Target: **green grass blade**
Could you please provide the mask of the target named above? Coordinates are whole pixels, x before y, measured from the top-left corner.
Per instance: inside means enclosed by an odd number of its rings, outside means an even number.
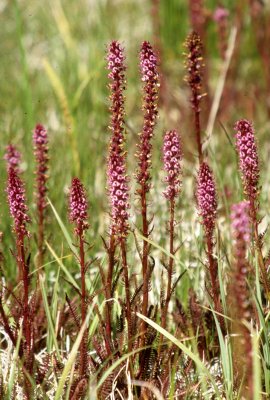
[[[78,256],[78,253],[76,248],[73,244],[72,240],[62,220],[57,212],[55,208],[51,202],[49,198],[48,201],[48,202],[51,207],[54,214],[58,223],[69,246],[72,252],[77,256]]]
[[[44,306],[47,319],[48,323],[49,330],[52,338],[58,359],[60,360],[60,353],[56,336],[55,331],[55,330],[48,303],[46,290],[44,284],[44,277],[41,276],[39,281],[42,295],[43,301]],[[49,349],[48,349],[49,351],[51,350]]]
[[[77,283],[72,276],[68,270],[64,265],[62,262],[62,258],[59,258],[53,249],[47,241],[45,242],[49,250],[57,262],[60,267],[63,271],[67,277],[68,280],[78,289],[79,289],[79,287]]]

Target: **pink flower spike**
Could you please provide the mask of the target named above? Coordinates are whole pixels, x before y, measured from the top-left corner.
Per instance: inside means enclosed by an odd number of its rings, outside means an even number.
[[[140,55],[140,65],[141,79],[143,83],[143,104],[142,108],[144,113],[143,129],[139,136],[139,141],[137,148],[136,156],[138,160],[138,168],[136,172],[136,177],[138,184],[142,186],[145,192],[149,192],[150,188],[151,175],[150,172],[152,162],[151,157],[152,145],[151,141],[153,137],[158,115],[157,104],[158,100],[159,76],[157,65],[158,61],[156,56],[150,43],[146,41],[144,41],[141,46]]]
[[[110,83],[109,82],[111,107],[110,108],[111,114],[111,121],[110,125],[111,135],[107,165],[107,177],[108,187],[111,209],[111,233],[120,237],[126,236],[129,226],[128,221],[129,215],[128,211],[129,207],[129,189],[128,184],[129,180],[126,173],[126,154],[124,148],[125,143],[124,120],[124,97],[123,92],[125,88],[125,73],[126,67],[124,64],[124,57],[123,50],[119,42],[113,40],[108,49],[108,53],[107,57]]]
[[[180,138],[178,133],[176,130],[172,130],[166,132],[164,136],[163,147],[163,157],[164,169],[167,173],[165,180],[167,187],[163,194],[167,200],[173,200],[178,194],[180,190],[180,179],[181,167],[180,163],[182,158],[182,148]]]
[[[25,236],[30,236],[30,234],[26,227],[26,223],[30,222],[30,218],[27,213],[28,212],[28,208],[26,204],[25,194],[25,190],[24,185],[18,174],[14,168],[9,168],[8,175],[8,183],[6,191],[7,191],[10,213],[14,221],[14,230],[18,236],[22,238]]]
[[[21,162],[21,154],[14,145],[10,144],[6,147],[5,155],[4,156],[4,160],[6,160],[7,164],[7,171],[9,168],[13,168],[17,173],[20,173],[20,169],[19,166]]]
[[[76,227],[74,232],[79,235],[82,235],[84,231],[88,229],[89,225],[88,224],[88,205],[86,195],[86,191],[83,185],[78,178],[73,178],[69,193],[69,217],[71,222],[75,223]]]
[[[253,124],[247,120],[243,119],[236,122],[234,129],[237,131],[236,136],[236,147],[238,152],[239,158],[239,166],[242,176],[245,191],[248,197],[255,199],[257,195],[258,191],[258,186],[260,174],[259,169],[259,163],[258,159],[257,148],[255,140]]]
[[[217,198],[215,184],[213,174],[210,168],[206,162],[203,162],[200,167],[197,180],[197,191],[196,195],[199,214],[202,218],[202,223],[207,234],[211,235],[213,231],[216,219],[217,209]]]

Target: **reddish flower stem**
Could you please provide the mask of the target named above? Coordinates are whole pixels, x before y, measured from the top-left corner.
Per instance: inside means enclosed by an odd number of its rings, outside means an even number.
[[[164,309],[162,310],[161,323],[162,328],[166,329],[167,321],[167,316],[169,304],[171,298],[172,284],[172,279],[173,271],[174,259],[171,257],[169,258],[168,271],[168,277],[166,295]],[[171,199],[170,200],[170,209],[169,230],[170,242],[169,246],[170,252],[171,255],[174,255],[174,227],[175,223],[174,219],[175,209],[175,199],[173,198]],[[163,341],[163,335],[161,335],[159,347],[159,355],[160,353]]]
[[[86,291],[85,272],[86,268],[85,263],[85,254],[84,247],[83,230],[80,230],[79,237],[79,245],[80,253],[79,257],[81,277],[81,325],[82,327],[86,319],[87,306],[86,301]],[[88,333],[85,328],[80,346],[80,376],[84,376],[87,369],[87,341]]]
[[[213,295],[214,307],[216,312],[221,312],[221,306],[219,292],[220,292],[217,277],[218,269],[216,260],[214,259],[213,252],[214,248],[213,243],[213,238],[209,234],[205,233],[206,237],[207,252],[208,262],[209,272],[211,283],[211,287]],[[221,316],[218,316],[218,320],[219,318]]]
[[[142,310],[142,314],[147,316],[148,306],[148,297],[149,299],[148,293],[149,283],[147,278],[148,276],[148,262],[149,246],[147,241],[143,240],[142,266],[143,284],[143,295]],[[149,229],[147,215],[147,207],[146,192],[144,187],[142,187],[141,194],[141,204],[142,226],[142,232],[144,237],[147,238],[149,237]],[[145,341],[144,334],[146,330],[146,322],[142,320],[141,327],[141,340],[140,344],[143,348]]]
[[[126,301],[126,317],[127,321],[128,339],[128,352],[132,352],[132,339],[131,322],[132,324],[131,317],[131,304],[129,278],[128,273],[128,269],[126,251],[126,241],[124,237],[120,239],[120,245],[122,258],[123,272],[125,285]]]
[[[111,337],[111,330],[112,332],[111,323],[111,309],[112,309],[110,300],[112,296],[112,285],[113,273],[115,262],[115,251],[116,249],[115,238],[114,234],[111,233],[110,237],[110,241],[108,251],[109,263],[108,261],[107,280],[105,289],[106,301],[106,320],[105,324],[106,328],[106,333],[110,341]]]

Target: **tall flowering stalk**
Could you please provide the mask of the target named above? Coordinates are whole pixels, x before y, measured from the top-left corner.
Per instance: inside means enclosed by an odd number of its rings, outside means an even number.
[[[245,119],[243,119],[236,122],[235,126],[236,134],[236,147],[239,158],[239,167],[241,174],[244,191],[246,197],[250,205],[250,218],[252,223],[254,239],[256,246],[258,261],[260,268],[264,289],[268,298],[270,299],[270,286],[266,268],[262,252],[262,241],[259,235],[258,228],[259,222],[258,218],[259,202],[259,181],[260,175],[258,153],[255,138],[255,132],[252,123]]]
[[[179,195],[181,182],[180,183],[182,148],[180,138],[178,133],[176,130],[172,130],[165,133],[163,141],[163,160],[164,170],[167,174],[165,181],[167,186],[165,191],[163,193],[169,204],[170,215],[169,220],[169,227],[168,225],[170,240],[170,254],[174,255],[175,253],[174,245],[175,211],[175,204],[177,196]],[[164,308],[162,311],[162,327],[166,329],[166,323],[168,308],[171,297],[172,285],[173,267],[174,261],[172,257],[170,257],[168,267],[168,277],[166,297]]]
[[[201,218],[201,222],[203,226],[207,249],[207,254],[212,296],[216,311],[221,312],[218,278],[218,268],[217,263],[214,257],[214,231],[217,215],[217,197],[215,183],[212,171],[206,162],[203,162],[200,166],[197,181],[197,190],[196,194],[198,211]]]
[[[47,174],[48,168],[48,142],[47,131],[42,124],[37,124],[33,132],[33,138],[34,152],[36,163],[36,202],[38,222],[38,267],[41,268],[43,264],[44,244],[44,232],[45,214],[45,210],[47,203],[46,199],[47,187],[47,182],[48,178]]]
[[[10,144],[6,147],[5,152],[4,159],[6,162],[7,167],[7,171],[11,168],[12,168],[18,173],[20,173],[21,155],[21,153],[17,150],[16,146]]]
[[[200,165],[203,161],[202,142],[201,135],[200,110],[200,103],[203,96],[202,91],[202,71],[204,66],[203,59],[203,49],[202,42],[199,35],[194,31],[189,34],[186,40],[185,46],[188,51],[186,55],[186,61],[185,65],[187,70],[187,75],[185,79],[189,85],[191,90],[191,104],[194,111],[195,130],[197,145],[199,159]]]
[[[29,272],[29,264],[26,255],[25,241],[30,235],[26,225],[30,222],[30,218],[28,215],[28,208],[26,204],[24,184],[19,176],[17,171],[11,166],[8,171],[7,195],[8,199],[10,213],[13,220],[13,229],[16,240],[16,253],[15,253],[18,270],[18,281],[23,283],[23,298],[22,302],[23,306],[22,314],[23,322],[23,329],[22,329],[25,342],[24,348],[25,354],[24,353],[25,358],[24,365],[27,371],[31,375],[33,367],[33,333],[32,326],[33,322],[31,319],[29,301],[29,283],[30,279]],[[27,388],[29,385],[28,378],[27,380]]]
[[[250,243],[250,232],[249,203],[245,201],[232,206],[231,219],[234,241],[234,260],[229,290],[229,301],[231,304],[232,331],[234,347],[234,362],[236,370],[237,381],[242,385],[241,395],[246,399],[253,399],[253,370],[252,347],[250,332],[247,326],[251,319],[250,308],[250,294],[248,288],[247,280],[249,271],[249,265],[247,259],[247,253]]]
[[[139,136],[139,142],[137,148],[136,156],[138,161],[138,167],[136,173],[136,178],[138,186],[137,193],[140,199],[140,203],[142,220],[142,233],[145,238],[149,238],[149,219],[147,207],[147,196],[151,186],[152,140],[157,119],[158,114],[157,107],[158,99],[159,77],[157,66],[158,61],[150,42],[144,41],[141,46],[140,55],[140,66],[141,78],[143,85],[143,104],[142,108],[144,113],[143,128]],[[142,265],[143,291],[142,314],[147,316],[148,304],[149,270],[148,260],[149,250],[149,244],[145,239],[143,242]],[[146,328],[146,323],[142,320],[141,329],[141,344],[143,347],[144,341],[144,332]]]
[[[108,49],[107,62],[108,60],[110,98],[111,106],[110,104],[111,120],[110,124],[111,136],[107,165],[107,172],[108,188],[111,210],[110,244],[109,249],[109,267],[107,277],[107,296],[111,297],[112,281],[115,253],[115,247],[118,242],[121,250],[126,296],[126,312],[128,331],[128,348],[131,349],[131,310],[129,281],[126,248],[126,238],[128,233],[129,227],[128,221],[129,215],[128,211],[129,207],[129,179],[126,172],[125,134],[124,127],[124,104],[125,74],[126,67],[124,63],[124,56],[123,49],[118,41],[112,41]],[[111,335],[110,317],[111,316],[107,315],[107,333]],[[108,313],[110,313],[109,304],[108,306]]]
[[[84,239],[85,233],[89,226],[88,223],[88,205],[86,195],[86,191],[83,185],[78,178],[73,178],[69,193],[69,215],[70,221],[74,223],[75,225],[74,233],[78,240],[79,244],[79,260],[81,276],[81,325],[82,327],[86,319],[87,307],[87,301],[85,277],[87,266],[85,259],[85,241]],[[85,329],[80,346],[80,376],[84,376],[87,370],[87,340],[88,334]]]

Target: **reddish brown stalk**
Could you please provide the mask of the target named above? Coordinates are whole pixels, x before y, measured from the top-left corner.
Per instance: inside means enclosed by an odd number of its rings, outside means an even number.
[[[25,256],[24,241],[24,237],[20,233],[16,242],[17,250],[18,263],[20,264],[20,268],[23,273],[23,289],[24,287],[23,296],[23,334],[25,339],[26,345],[26,370],[31,374],[33,365],[32,364],[32,350],[33,352],[32,343],[32,339],[31,320],[29,306],[29,279],[28,266],[26,262]]]
[[[112,233],[110,236],[110,241],[109,246],[107,250],[109,260],[107,274],[107,279],[105,291],[106,299],[106,323],[105,321],[106,329],[106,333],[110,341],[111,335],[111,311],[112,307],[111,307],[112,289],[112,285],[113,273],[115,262],[115,249],[116,251],[115,237]]]
[[[202,70],[204,66],[203,61],[203,55],[202,51],[203,47],[200,37],[196,32],[192,32],[186,39],[185,46],[188,50],[186,62],[187,76],[185,78],[189,85],[191,90],[191,97],[190,101],[194,112],[194,120],[195,132],[199,159],[200,165],[203,161],[203,157],[202,144],[201,134],[200,113],[201,111],[200,106],[200,102],[204,94],[201,93],[202,87]]]
[[[211,290],[213,298],[214,306],[215,311],[219,313],[221,312],[221,306],[219,292],[218,278],[217,274],[218,272],[218,268],[217,263],[213,256],[214,252],[213,237],[207,234],[206,235],[207,254],[208,260],[208,264],[209,272],[211,283]],[[217,318],[221,320],[219,315],[217,315]]]
[[[164,308],[164,310],[162,310],[162,314],[161,325],[165,330],[166,328],[167,320],[167,316],[169,304],[171,298],[172,282],[173,270],[174,260],[171,256],[169,259],[168,270],[168,278],[166,296]],[[175,222],[174,218],[175,208],[175,200],[171,198],[170,203],[170,213],[169,228],[170,244],[169,246],[171,255],[174,255],[174,228]]]
[[[142,314],[147,316],[148,306],[148,294],[149,282],[147,278],[148,276],[148,263],[149,245],[146,239],[143,242],[142,265],[143,287],[143,293]],[[149,238],[149,227],[147,215],[147,207],[146,192],[144,188],[142,188],[141,199],[141,204],[142,226],[142,233],[145,238]],[[146,323],[142,320],[141,327],[141,342],[140,344],[142,348],[144,345],[144,334],[146,330]]]
[[[79,258],[81,273],[81,321],[82,327],[85,322],[86,318],[87,307],[86,300],[86,292],[85,271],[86,273],[85,257],[84,246],[83,231],[81,231],[79,235],[80,260]],[[87,329],[85,329],[80,346],[80,376],[84,376],[87,370],[87,340],[88,334]]]
[[[131,322],[132,324],[131,315],[131,304],[130,291],[129,278],[127,261],[126,250],[126,241],[124,237],[120,239],[120,244],[122,259],[123,271],[125,287],[126,300],[125,298],[126,306],[126,318],[127,322],[128,338],[128,352],[132,352],[132,339]]]

